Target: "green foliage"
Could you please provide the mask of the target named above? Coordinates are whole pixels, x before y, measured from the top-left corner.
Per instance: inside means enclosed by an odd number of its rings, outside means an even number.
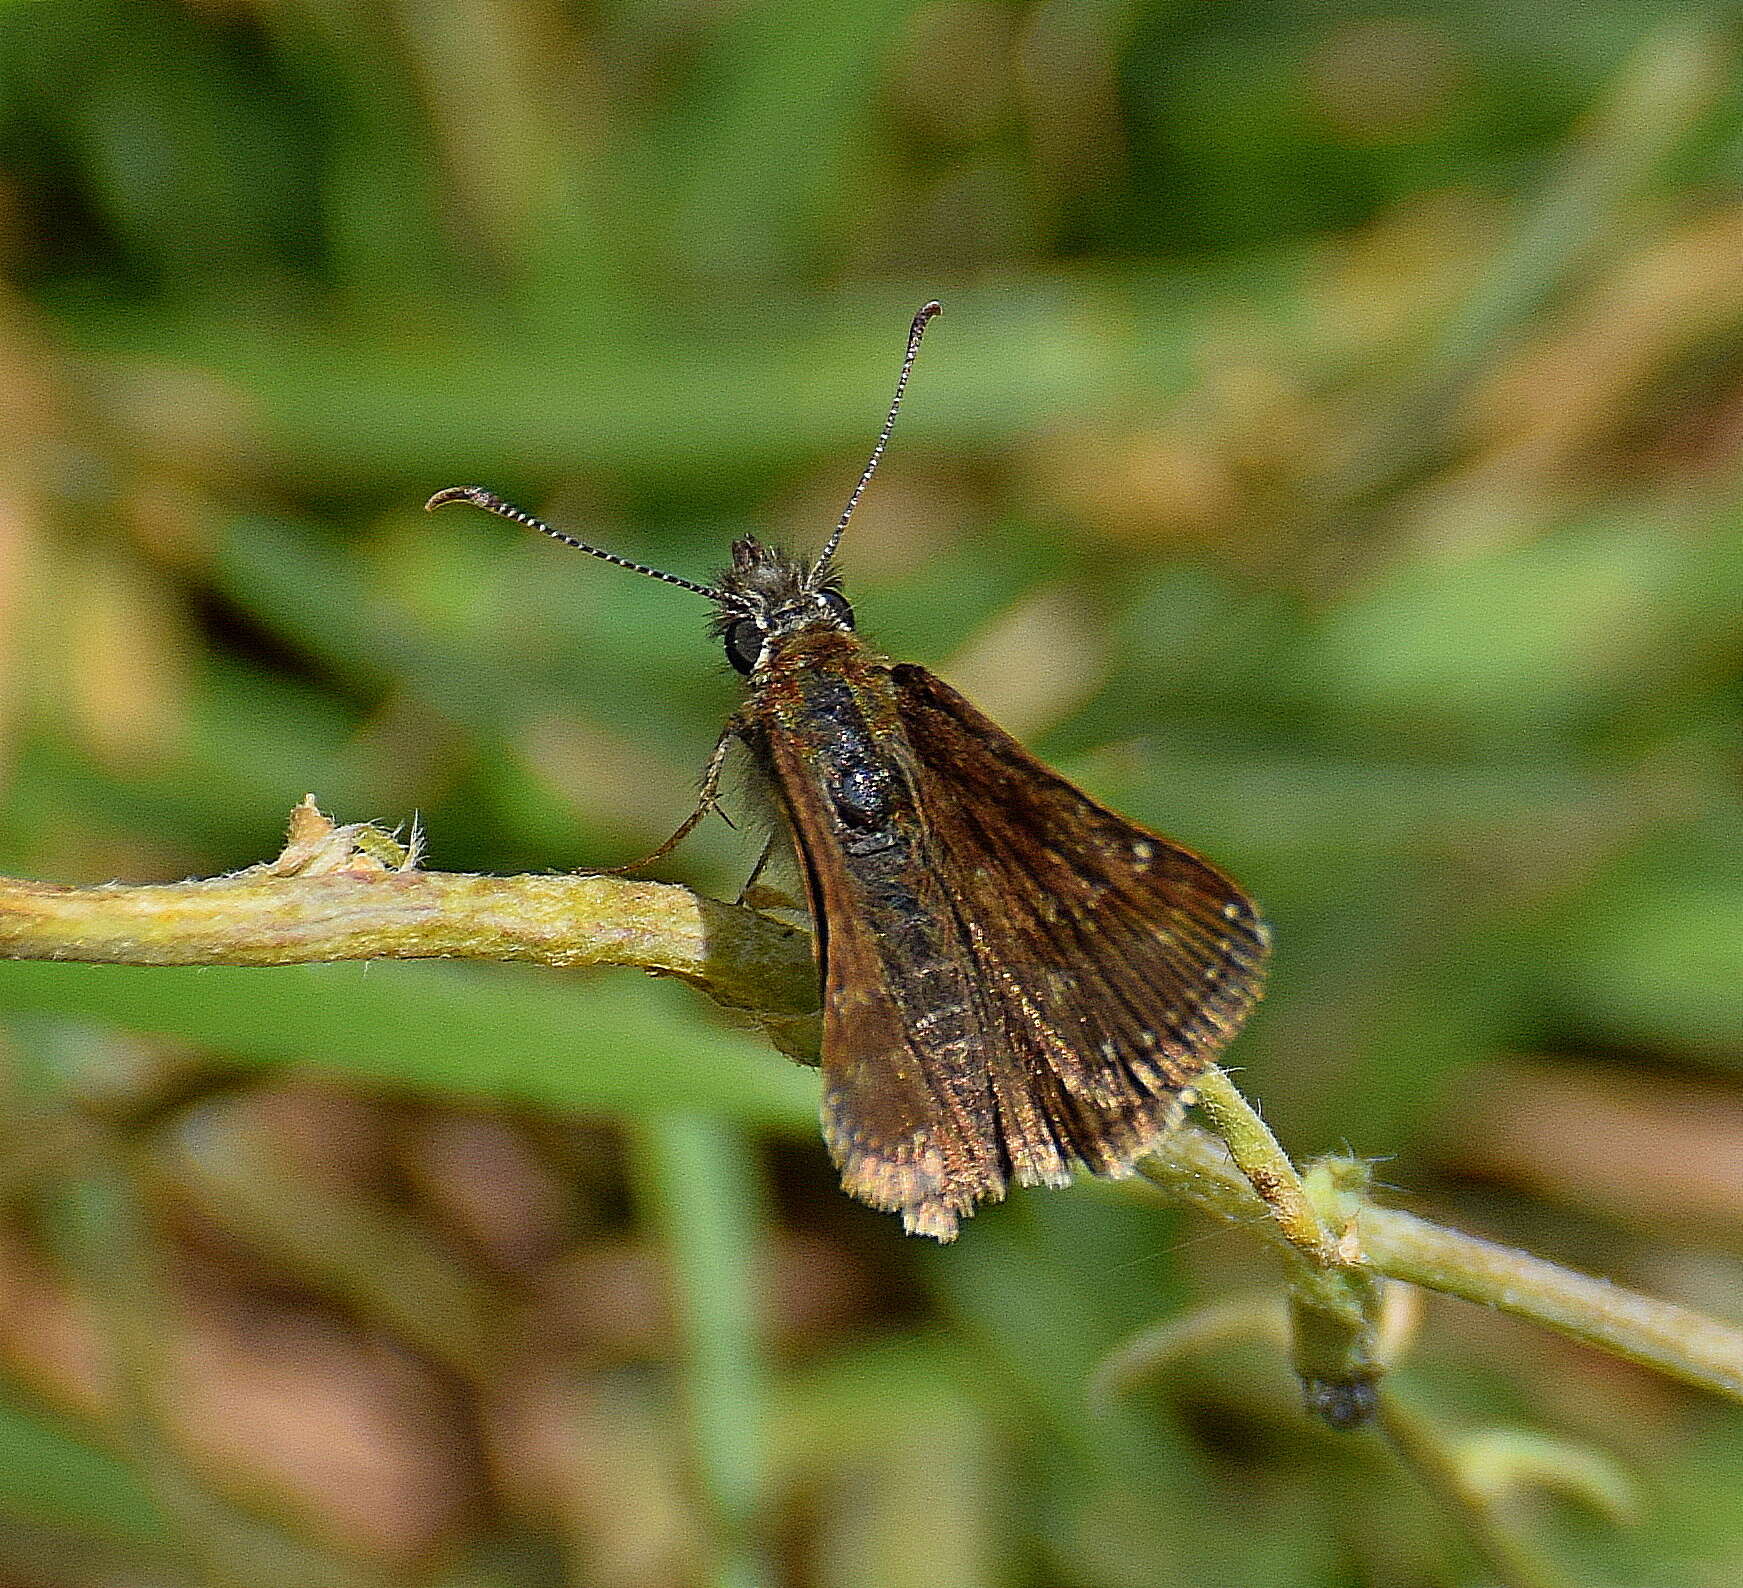
[[[820,542],[870,445],[912,308],[942,298],[892,452],[843,550],[863,628],[891,651],[936,665],[1092,789],[1224,863],[1267,905],[1278,934],[1276,988],[1233,1061],[1292,1150],[1392,1154],[1381,1175],[1459,1217],[1601,1272],[1736,1314],[1743,1061],[1743,529],[1738,513],[1743,214],[1736,63],[1721,32],[1638,3],[1578,9],[1084,3],[701,7],[42,0],[0,8],[0,193],[9,292],[0,312],[0,866],[67,882],[208,875],[266,858],[305,791],[345,819],[422,817],[438,867],[503,871],[613,865],[653,848],[679,821],[733,693],[693,599],[458,514],[422,516],[432,489],[477,479],[625,554],[703,577],[738,532]],[[1235,1244],[1104,1185],[1025,1194],[934,1251],[840,1199],[810,1126],[816,1084],[674,985],[440,966],[186,971],[0,964],[15,1069],[69,1072],[0,1131],[0,1577],[59,1583],[244,1571],[239,1514],[293,1540],[306,1581],[934,1584],[1469,1582],[1470,1558],[1378,1446],[1308,1426],[1276,1354],[1233,1343],[1108,1412],[1090,1405],[1095,1366],[1133,1330],[1258,1279]],[[1724,1410],[1449,1307],[1432,1313],[1407,1382],[1455,1430],[1520,1424],[1607,1446],[1645,1482],[1640,1529],[1518,1500],[1519,1527],[1592,1581],[1700,1588],[1743,1576],[1743,1422]],[[157,1434],[225,1518],[173,1494],[87,1368],[120,1350],[97,1274],[56,1246],[54,1207],[115,1141],[47,1032],[68,1028],[180,1107],[146,1118],[137,1185],[178,1310],[149,1318],[213,1394]],[[321,1241],[403,1220],[516,1327],[488,1359],[380,1360],[395,1275]],[[709,822],[663,870],[731,897],[761,838]],[[228,1208],[207,1173],[234,1137],[295,1191]],[[303,1365],[251,1451],[211,1432],[266,1402],[266,1340]],[[536,1450],[511,1389],[571,1433],[559,1458]],[[473,1129],[502,1156],[441,1158],[438,1144]],[[171,1083],[194,1061],[219,1079],[190,1103]],[[347,1483],[335,1450],[374,1452]]]

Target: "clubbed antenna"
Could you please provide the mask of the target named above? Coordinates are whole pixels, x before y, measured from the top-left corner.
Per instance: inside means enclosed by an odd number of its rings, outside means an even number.
[[[720,590],[621,557],[584,542],[519,509],[482,486],[458,486],[438,491],[424,504],[428,512],[450,503],[463,501],[501,517],[534,529],[556,540],[622,568],[660,580],[701,595],[720,605],[728,600]]]
[[[862,494],[877,468],[892,431],[904,394],[906,385],[928,323],[943,310],[940,302],[930,301],[915,314],[911,323],[906,349],[890,409],[869,460],[852,493],[833,533],[815,565],[815,573],[820,575],[828,566]]]

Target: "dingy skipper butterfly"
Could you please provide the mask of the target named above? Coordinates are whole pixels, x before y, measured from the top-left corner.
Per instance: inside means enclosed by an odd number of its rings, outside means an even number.
[[[822,554],[807,562],[747,537],[733,544],[730,565],[708,586],[623,559],[554,529],[477,486],[439,491],[428,507],[464,500],[618,565],[695,592],[715,604],[714,629],[747,690],[708,764],[698,808],[660,854],[713,807],[728,746],[741,742],[771,787],[791,832],[810,903],[824,992],[822,1130],[847,1192],[876,1208],[900,1212],[908,1231],[950,1241],[979,1202],[1001,1198],[1009,1185],[1066,1184],[1073,1165],[1122,1177],[1178,1117],[1191,1082],[1235,1035],[1261,990],[1269,936],[1251,901],[1220,871],[1185,848],[1110,811],[1058,776],[924,667],[891,663],[859,638],[833,562],[841,537],[886,447],[925,328],[941,306],[930,302],[914,317],[893,401],[870,458]]]

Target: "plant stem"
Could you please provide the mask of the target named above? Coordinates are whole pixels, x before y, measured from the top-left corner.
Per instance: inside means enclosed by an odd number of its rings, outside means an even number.
[[[1364,1257],[1376,1273],[1496,1308],[1654,1369],[1690,1385],[1743,1403],[1743,1332],[1702,1314],[1572,1271],[1526,1253],[1439,1226],[1408,1213],[1360,1201],[1351,1213]],[[1291,1252],[1295,1252],[1216,1136],[1185,1127],[1171,1134],[1139,1166],[1140,1172],[1169,1195],[1224,1220],[1251,1228]]]
[[[1368,1206],[1358,1215],[1362,1247],[1375,1267],[1388,1276],[1508,1312],[1703,1389],[1743,1402],[1743,1332],[1702,1314],[1636,1293],[1603,1279],[1586,1276],[1526,1253],[1442,1227],[1403,1211]]]
[[[1194,1083],[1195,1099],[1211,1120],[1239,1170],[1271,1212],[1277,1231],[1292,1249],[1287,1271],[1291,1356],[1309,1410],[1336,1429],[1349,1430],[1367,1422],[1375,1411],[1375,1386],[1383,1370],[1379,1342],[1382,1286],[1355,1250],[1345,1249],[1337,1175],[1319,1172],[1311,1187],[1301,1176],[1259,1114],[1218,1067],[1213,1066]]]
[[[748,910],[700,898],[684,888],[605,876],[499,878],[385,869],[364,854],[354,865],[316,875],[282,876],[263,866],[226,878],[169,885],[76,888],[0,878],[0,957],[142,965],[287,965],[346,959],[442,957],[525,960],[554,965],[630,965],[681,976],[729,1008],[752,1011],[785,1052],[815,1053],[817,982],[807,935]],[[1222,1140],[1187,1126],[1167,1136],[1139,1170],[1171,1196],[1271,1238],[1302,1265],[1329,1275],[1364,1264],[1374,1273],[1496,1307],[1733,1400],[1743,1401],[1743,1333],[1715,1320],[1404,1213],[1372,1205],[1361,1189],[1330,1175],[1320,1196],[1312,1173],[1304,1183],[1265,1126],[1219,1071],[1200,1081],[1201,1100],[1271,1196],[1263,1201]],[[1352,1226],[1354,1261],[1329,1248]]]
[[[1321,1268],[1334,1266],[1338,1260],[1333,1236],[1328,1233],[1294,1165],[1253,1105],[1237,1090],[1225,1072],[1214,1065],[1194,1081],[1194,1100],[1209,1118],[1244,1177],[1270,1209],[1279,1232],[1308,1263]]]

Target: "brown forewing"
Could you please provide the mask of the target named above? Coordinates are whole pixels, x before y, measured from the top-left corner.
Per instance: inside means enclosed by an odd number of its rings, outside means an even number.
[[[908,1230],[948,1240],[978,1202],[1002,1196],[1008,1184],[1064,1183],[1074,1162],[1106,1175],[1124,1174],[1178,1115],[1182,1091],[1234,1035],[1260,991],[1268,937],[1250,901],[1212,865],[1091,801],[922,667],[881,664],[848,635],[775,673],[750,721],[752,744],[772,775],[794,830],[815,916],[825,985],[823,1132],[848,1192],[876,1207],[901,1212]],[[841,793],[851,777],[879,779],[874,822]]]

